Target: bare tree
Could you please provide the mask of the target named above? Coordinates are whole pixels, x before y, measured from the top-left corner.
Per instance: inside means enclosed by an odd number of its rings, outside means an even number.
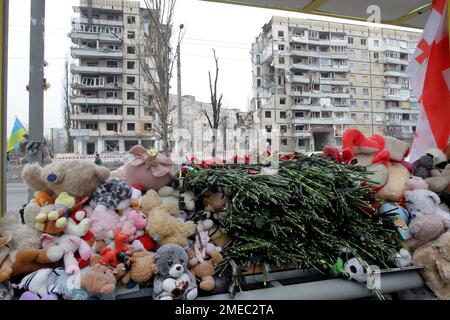
[[[171,108],[169,104],[169,99],[170,81],[172,77],[173,66],[176,59],[176,53],[172,49],[171,42],[173,18],[176,0],[144,0],[149,17],[148,31],[144,35],[142,43],[139,47],[139,61],[143,77],[149,86],[149,95],[147,98],[149,105],[154,111],[158,119],[154,125],[155,131],[159,134],[163,144],[162,149],[168,155],[171,151],[172,147],[170,143],[170,139],[172,128],[169,118],[170,113],[175,109],[175,106]],[[178,45],[181,41],[182,37],[179,34],[178,41]]]
[[[217,85],[219,72],[218,59],[216,56],[215,49],[213,49],[214,58],[216,67],[216,71],[215,75],[214,86],[213,86],[211,77],[211,73],[212,72],[208,71],[209,78],[210,92],[211,102],[212,114],[209,114],[207,110],[203,108],[201,111],[206,117],[213,134],[212,137],[213,142],[212,157],[216,157],[217,141],[217,137],[218,129],[220,125],[226,118],[220,116],[221,111],[223,94],[221,93],[219,98],[217,98]]]
[[[70,92],[69,69],[69,62],[66,56],[64,67],[64,76],[62,81],[63,89],[63,104],[64,126],[66,133],[67,137],[66,152],[70,153],[73,152],[73,138],[70,134],[70,129],[72,128],[71,117],[72,112],[73,114],[72,106],[70,103]]]

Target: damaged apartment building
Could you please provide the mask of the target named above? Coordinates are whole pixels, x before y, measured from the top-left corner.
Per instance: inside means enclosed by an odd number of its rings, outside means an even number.
[[[342,134],[345,129],[351,127],[359,128],[365,135],[371,135],[376,133],[389,135],[412,142],[419,106],[417,99],[412,96],[409,81],[405,72],[410,58],[420,38],[420,33],[395,29],[380,28],[315,20],[300,19],[274,16],[262,29],[261,33],[252,45],[251,54],[253,68],[252,127],[260,129],[267,134],[267,143],[269,150],[272,144],[270,134],[273,129],[278,129],[280,151],[320,151],[326,145],[340,146],[342,142]]]
[[[144,101],[140,92],[145,92],[145,85],[138,57],[138,40],[143,38],[142,32],[148,32],[150,15],[147,9],[140,8],[140,1],[104,0],[80,0],[79,5],[72,7],[77,16],[72,18],[72,29],[69,35],[72,41],[71,56],[78,61],[70,66],[72,77],[70,103],[72,128],[70,133],[74,140],[74,153],[91,154],[98,152],[125,152],[138,143],[147,148],[158,147],[158,136],[154,128],[154,113],[149,107],[149,103]]]

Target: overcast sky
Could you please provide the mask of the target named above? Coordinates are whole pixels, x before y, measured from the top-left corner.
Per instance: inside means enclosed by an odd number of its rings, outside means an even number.
[[[251,74],[250,45],[259,34],[263,25],[270,20],[272,15],[312,18],[305,14],[231,5],[194,0],[178,0],[174,25],[177,29],[182,22],[185,26],[185,36],[181,48],[182,74],[182,94],[194,95],[200,101],[209,101],[208,70],[214,71],[215,66],[211,48],[216,48],[220,69],[218,89],[224,94],[224,106],[246,109],[251,95]],[[46,0],[46,10],[45,59],[49,64],[44,70],[47,81],[51,84],[51,88],[45,92],[44,119],[44,128],[61,127],[63,123],[62,110],[62,85],[64,58],[69,55],[71,42],[67,35],[71,28],[72,5],[78,5],[78,0]],[[25,88],[29,78],[29,30],[30,0],[15,0],[10,2],[8,99],[8,136],[16,115],[27,127],[28,123],[28,93]],[[172,84],[172,93],[176,93],[176,72]],[[327,20],[342,21],[337,18]]]

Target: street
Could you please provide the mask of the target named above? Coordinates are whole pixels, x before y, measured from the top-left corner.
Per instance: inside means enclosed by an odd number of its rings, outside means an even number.
[[[23,183],[15,183],[9,182],[11,183],[7,183],[6,195],[7,201],[7,211],[18,210],[24,204],[28,202],[28,190],[27,186]]]

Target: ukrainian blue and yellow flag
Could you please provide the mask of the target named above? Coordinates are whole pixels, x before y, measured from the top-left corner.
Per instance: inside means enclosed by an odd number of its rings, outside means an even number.
[[[28,133],[27,132],[26,130],[19,120],[16,117],[15,122],[13,128],[11,132],[10,138],[8,142],[7,151],[8,152],[15,149],[19,147],[19,143],[25,139],[24,135]]]

